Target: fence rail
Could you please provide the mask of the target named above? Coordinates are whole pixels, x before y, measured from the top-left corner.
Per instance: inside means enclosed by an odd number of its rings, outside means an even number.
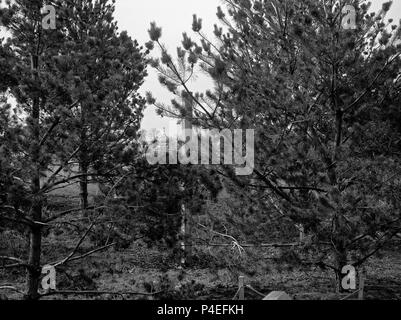
[[[240,276],[238,280],[238,289],[232,300],[236,300],[238,297],[238,300],[244,300],[245,298],[245,289],[247,289],[251,291],[261,297],[264,298],[268,295],[263,293],[255,289],[250,285],[245,285],[245,278],[244,276]],[[364,270],[361,272],[359,272],[359,276],[358,283],[359,288],[351,293],[350,293],[344,297],[340,298],[340,300],[346,300],[356,295],[358,296],[358,300],[362,300],[364,299],[364,295],[366,288],[374,287],[375,288],[380,286],[365,286],[365,272]],[[387,288],[385,287],[383,286],[383,288]],[[302,293],[305,294],[307,293]]]

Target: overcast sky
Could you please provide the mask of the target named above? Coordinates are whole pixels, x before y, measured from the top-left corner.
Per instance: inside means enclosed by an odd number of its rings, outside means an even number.
[[[222,5],[223,0],[120,0],[116,0],[116,18],[119,24],[120,30],[127,30],[131,37],[138,40],[140,44],[146,43],[149,39],[148,30],[151,22],[155,21],[157,25],[163,28],[161,41],[165,44],[171,53],[175,55],[176,49],[180,45],[182,38],[182,33],[187,32],[190,36],[192,32],[192,18],[195,13],[203,20],[203,27],[202,31],[207,34],[212,34],[213,25],[218,22],[216,15],[217,10],[217,6]],[[149,67],[149,75],[142,89],[143,92],[147,91],[151,91],[158,101],[168,103],[171,99],[170,93],[159,85],[156,72]],[[154,128],[161,130],[175,124],[175,122],[167,118],[163,119],[156,115],[154,108],[148,107],[141,127],[147,130]],[[191,83],[193,91],[203,91],[198,88],[206,88],[212,84],[204,78],[198,78],[196,84]],[[154,54],[159,53],[155,50]]]
[[[163,28],[162,42],[165,43],[172,54],[176,52],[176,47],[180,45],[182,34],[185,31],[191,34],[192,16],[196,14],[203,19],[203,31],[207,34],[212,34],[213,26],[217,21],[216,13],[216,9],[218,5],[224,6],[224,1],[220,0],[116,0],[116,17],[119,24],[120,30],[127,30],[132,37],[138,40],[141,45],[150,40],[147,31],[149,28],[150,22],[155,21],[157,25]],[[168,103],[171,98],[168,92],[159,85],[156,73],[149,67],[149,75],[142,89],[144,91],[151,91],[160,102]],[[171,120],[163,119],[156,115],[153,107],[146,110],[142,126],[145,129],[158,128],[156,129],[168,128],[171,124]],[[401,18],[401,0],[395,0],[392,8],[392,12],[391,16],[398,19]],[[191,84],[195,91],[200,91],[210,85],[205,79],[200,79],[195,83]],[[384,1],[382,0],[372,0],[374,10],[378,9]]]

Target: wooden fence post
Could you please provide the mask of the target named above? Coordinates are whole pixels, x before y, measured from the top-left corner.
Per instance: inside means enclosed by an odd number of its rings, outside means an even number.
[[[305,230],[303,224],[296,224],[295,226],[299,232],[299,244],[303,244],[303,243],[305,239]]]
[[[239,279],[239,300],[245,300],[244,287],[244,276],[240,276]]]
[[[305,237],[305,230],[303,225],[301,224],[300,223],[299,230],[299,241],[302,245],[304,243]]]

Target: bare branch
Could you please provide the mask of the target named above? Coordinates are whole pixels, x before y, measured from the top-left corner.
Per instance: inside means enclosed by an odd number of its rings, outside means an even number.
[[[67,263],[70,261],[78,250],[81,245],[87,236],[94,226],[96,222],[96,220],[92,222],[92,223],[81,238],[80,239],[72,252],[64,259],[58,263],[52,266],[56,267]]]
[[[112,243],[112,244],[107,245],[93,250],[86,253],[80,256],[74,257],[69,259],[68,262],[76,261],[82,259],[83,259],[91,255],[100,251],[102,251],[116,245],[116,243]],[[53,265],[60,266],[61,265],[59,261],[58,263],[51,264],[49,265]],[[64,264],[68,263],[66,262],[62,263]]]

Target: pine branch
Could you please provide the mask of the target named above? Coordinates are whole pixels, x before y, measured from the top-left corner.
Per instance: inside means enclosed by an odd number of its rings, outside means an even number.
[[[185,79],[182,79],[179,72],[175,66],[170,57],[169,59],[169,63],[168,67],[172,70],[179,79],[180,82],[184,89],[185,89],[186,93],[190,95],[192,100],[202,109],[211,120],[213,119],[211,114],[208,111],[193,94],[189,89],[186,84],[184,80]],[[167,51],[165,49],[159,41],[157,41],[158,45],[163,52]]]
[[[63,164],[61,164],[58,168],[48,179],[41,189],[41,191],[42,193],[49,189],[49,186],[54,180],[57,176],[65,167],[76,154],[81,150],[82,146],[82,144],[74,150]]]
[[[398,58],[401,54],[401,53],[397,53],[392,59],[388,60],[385,64],[372,81],[364,91],[364,92],[360,94],[357,99],[348,106],[345,108],[345,112],[346,112],[352,108],[362,100],[374,85],[379,78],[390,64]],[[358,110],[357,111],[358,114],[360,112],[364,109],[362,108]]]
[[[59,125],[61,121],[61,117],[59,116],[57,116],[55,120],[44,136],[42,138],[40,141],[39,146],[43,146],[46,141],[55,128]],[[78,100],[77,100],[69,106],[68,105],[67,109],[71,109],[75,107],[79,102]]]

